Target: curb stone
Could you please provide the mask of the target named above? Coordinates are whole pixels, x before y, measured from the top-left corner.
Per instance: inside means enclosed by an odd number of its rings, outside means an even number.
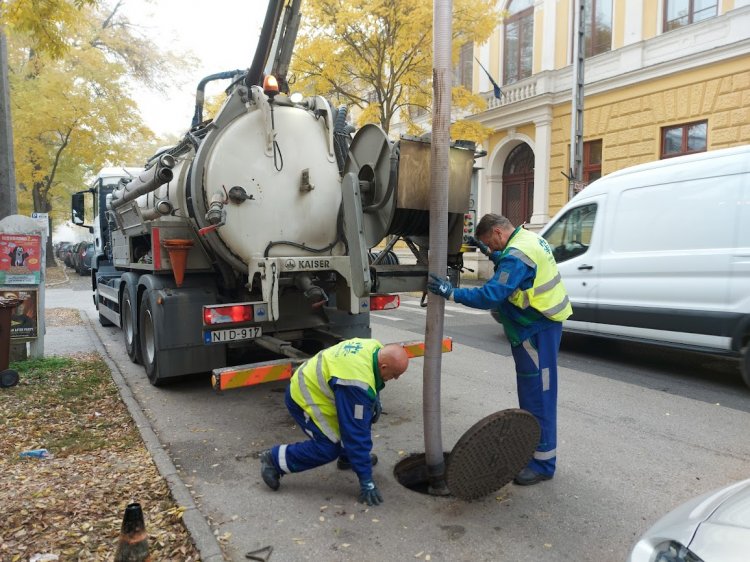
[[[117,365],[108,354],[101,338],[95,328],[89,315],[82,311],[81,314],[90,338],[99,354],[108,366],[121,397],[137,427],[144,443],[161,475],[167,482],[175,502],[185,509],[182,516],[183,523],[191,536],[200,556],[201,562],[224,562],[225,560],[218,541],[205,518],[196,505],[191,494],[180,477],[176,468],[146,416]]]

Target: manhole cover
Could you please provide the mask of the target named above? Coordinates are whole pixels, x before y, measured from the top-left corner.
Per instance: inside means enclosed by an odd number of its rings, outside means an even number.
[[[486,495],[509,483],[521,469],[525,467],[533,454],[540,437],[540,429],[537,421],[530,413],[519,409],[510,409],[494,413],[482,419],[469,429],[458,441],[449,456],[446,468],[446,481],[451,493],[455,496],[466,500],[475,499]]]

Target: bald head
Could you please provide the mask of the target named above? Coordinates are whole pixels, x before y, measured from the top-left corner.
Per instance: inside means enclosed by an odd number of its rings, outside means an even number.
[[[408,367],[409,359],[408,355],[402,346],[398,344],[388,344],[379,350],[377,359],[382,379],[385,381],[396,379],[405,372]]]

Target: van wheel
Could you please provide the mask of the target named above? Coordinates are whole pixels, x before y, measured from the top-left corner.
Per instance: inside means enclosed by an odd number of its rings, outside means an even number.
[[[158,362],[159,342],[157,325],[151,301],[151,291],[143,292],[139,314],[139,333],[142,358],[146,373],[151,384],[155,386],[160,386],[164,381],[160,375]]]
[[[132,362],[137,364],[141,363],[141,356],[140,343],[137,336],[136,325],[134,321],[135,317],[135,294],[136,288],[130,283],[126,283],[122,297],[121,312],[121,325],[127,353]]]
[[[750,343],[743,348],[742,352],[740,368],[743,380],[746,386],[750,388]]]

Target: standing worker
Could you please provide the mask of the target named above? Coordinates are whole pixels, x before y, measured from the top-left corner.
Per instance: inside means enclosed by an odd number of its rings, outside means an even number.
[[[510,341],[516,370],[519,406],[534,415],[541,427],[540,441],[529,464],[515,477],[514,482],[520,485],[532,485],[552,478],[555,471],[556,453],[557,358],[562,332],[562,322],[573,313],[550,247],[543,238],[520,227],[514,227],[507,218],[494,214],[486,214],[476,226],[476,235],[480,250],[487,254],[496,266],[494,276],[480,288],[454,288],[448,279],[431,274],[427,286],[430,291],[449,300],[475,308],[492,310],[499,318]]]
[[[376,422],[380,414],[379,393],[387,381],[398,378],[408,367],[409,357],[400,344],[383,345],[376,340],[356,338],[344,341],[320,352],[298,368],[292,377],[286,392],[286,405],[291,415],[303,430],[311,439],[293,444],[278,445],[260,454],[262,479],[271,489],[278,490],[283,474],[303,471],[323,465],[337,459],[339,469],[352,468],[359,478],[360,488],[359,501],[372,505],[382,504],[383,499],[372,478],[372,467],[378,460],[372,453],[371,424]]]

